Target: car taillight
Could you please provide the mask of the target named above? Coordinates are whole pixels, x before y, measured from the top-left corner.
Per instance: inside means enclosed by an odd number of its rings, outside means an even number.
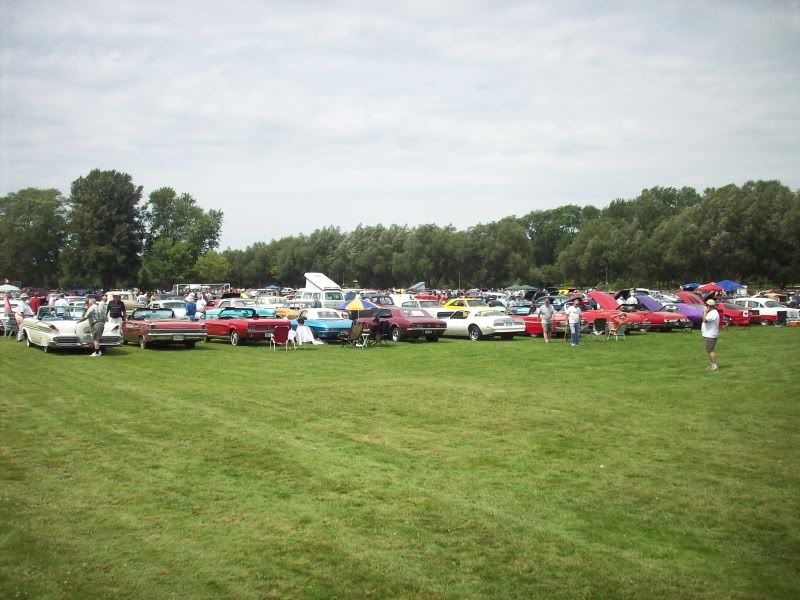
[[[743,318],[744,317],[748,317],[749,316],[749,312],[746,310],[745,309],[742,313]]]

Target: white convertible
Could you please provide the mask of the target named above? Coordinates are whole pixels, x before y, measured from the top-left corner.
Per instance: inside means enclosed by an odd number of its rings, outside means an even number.
[[[41,346],[46,353],[49,349],[72,348],[89,348],[91,344],[91,334],[88,321],[78,322],[81,314],[78,310],[68,307],[41,307],[35,317],[24,318],[22,325],[28,346]],[[123,342],[119,325],[112,323],[106,323],[100,342],[101,347],[118,346]]]
[[[523,320],[509,315],[503,311],[495,308],[474,308],[468,311],[439,311],[437,315],[447,323],[447,328],[443,336],[454,337],[466,337],[474,341],[484,338],[498,336],[505,339],[509,339],[516,335],[525,335],[525,324]]]

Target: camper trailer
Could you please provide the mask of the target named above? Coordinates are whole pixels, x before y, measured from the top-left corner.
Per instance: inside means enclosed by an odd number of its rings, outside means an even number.
[[[343,294],[340,286],[335,282],[322,273],[305,273],[306,281],[305,286],[297,291],[295,295],[295,299],[304,301],[309,300],[315,305],[320,307],[337,309],[344,301]]]

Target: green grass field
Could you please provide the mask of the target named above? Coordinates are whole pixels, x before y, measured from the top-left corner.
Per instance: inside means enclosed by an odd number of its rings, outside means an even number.
[[[800,588],[800,329],[755,328],[724,332],[719,345],[719,372],[708,372],[699,334],[644,334],[616,343],[585,340],[580,348],[528,338],[510,341],[405,343],[359,351],[330,346],[276,353],[263,346],[232,347],[214,341],[194,350],[119,348],[98,359],[75,353],[45,353],[0,338],[0,598],[351,598],[477,598],[625,597],[636,598],[798,598]]]

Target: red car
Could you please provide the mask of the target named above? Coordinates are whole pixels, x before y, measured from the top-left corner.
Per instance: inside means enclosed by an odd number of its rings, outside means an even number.
[[[266,317],[260,317],[257,313],[256,309],[248,307],[229,307],[221,310],[217,317],[205,320],[206,331],[207,337],[219,339],[224,338],[229,340],[232,346],[236,346],[243,342],[252,341],[267,341],[271,338],[276,327],[280,326],[291,327],[290,322],[286,319]]]
[[[374,317],[365,317],[357,320],[364,325],[364,331],[370,330],[383,322],[388,323],[393,341],[397,342],[403,339],[417,339],[423,337],[430,342],[437,342],[445,331],[447,326],[446,322],[431,315],[423,309],[412,307],[385,306],[380,309]]]
[[[616,300],[612,295],[605,292],[597,291],[592,291],[588,295],[607,316],[603,318],[610,318],[624,312],[626,315],[627,331],[648,331],[653,324],[649,316],[649,312],[641,311],[635,311],[631,312],[623,311],[618,305]]]
[[[174,312],[170,309],[151,309],[137,309],[129,315],[122,328],[123,343],[138,343],[142,349],[155,345],[166,344],[182,344],[189,348],[193,348],[197,342],[205,341],[206,337],[205,325],[201,322],[175,318]]]

